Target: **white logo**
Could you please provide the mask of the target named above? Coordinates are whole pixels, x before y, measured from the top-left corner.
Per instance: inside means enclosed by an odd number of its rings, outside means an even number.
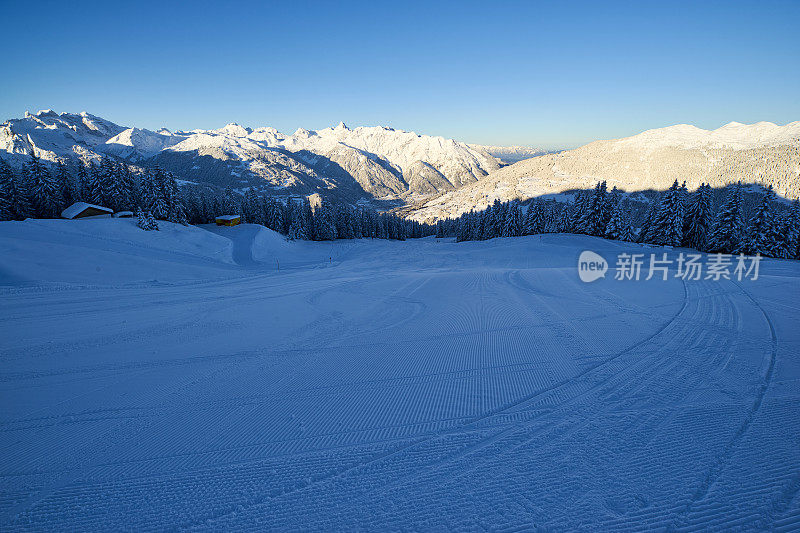
[[[578,271],[581,281],[586,282],[592,282],[604,276],[608,269],[608,265],[605,259],[597,253],[590,251],[584,251],[579,255],[578,267]]]

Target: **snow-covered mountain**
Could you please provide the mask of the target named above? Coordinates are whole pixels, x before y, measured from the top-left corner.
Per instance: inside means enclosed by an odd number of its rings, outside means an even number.
[[[161,165],[186,180],[237,187],[254,186],[272,194],[321,192],[356,199],[363,197],[390,199],[412,198],[454,190],[478,180],[500,167],[497,160],[482,149],[452,140],[382,127],[360,127],[351,129],[343,124],[317,131],[298,129],[293,135],[285,135],[270,127],[252,129],[233,124],[214,130],[195,130],[187,132],[154,131],[124,127],[86,113],[60,114],[47,110],[19,119],[11,119],[0,125],[0,150],[12,164],[20,164],[28,154],[34,153],[46,161],[76,157],[92,159],[104,154],[121,158],[142,166]]]
[[[704,181],[716,187],[739,181],[773,186],[777,194],[787,198],[800,198],[800,121],[780,126],[766,121],[749,125],[733,122],[715,130],[704,130],[688,124],[650,130],[628,138],[596,141],[576,149],[527,159],[496,171],[478,182],[422,203],[412,210],[410,216],[417,221],[430,221],[457,216],[472,209],[481,210],[495,200],[524,199],[591,187],[599,180],[607,180],[609,187],[616,186],[630,192],[650,189],[666,190],[674,180],[685,181],[691,190]]]
[[[477,149],[481,149],[496,158],[501,164],[506,165],[515,163],[530,158],[548,154],[560,152],[562,150],[550,150],[542,148],[523,146],[501,146],[477,145],[471,144],[470,147]]]

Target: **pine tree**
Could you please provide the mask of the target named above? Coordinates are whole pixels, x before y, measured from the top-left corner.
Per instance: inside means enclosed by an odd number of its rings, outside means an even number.
[[[332,205],[329,200],[325,198],[315,213],[315,236],[317,240],[335,240],[337,237],[335,223],[335,214]]]
[[[681,190],[677,180],[675,180],[673,184],[664,194],[661,199],[660,206],[655,218],[648,229],[647,242],[660,245],[676,246],[680,246],[683,237],[684,213]]]
[[[503,237],[516,237],[521,235],[522,229],[522,218],[518,201],[511,201],[506,212],[506,218],[504,222],[502,234]]]
[[[711,223],[711,219],[713,212],[713,198],[711,186],[702,183],[689,202],[684,223],[682,246],[696,249],[701,251],[705,249],[708,233]]]
[[[123,200],[124,202],[123,209],[131,209],[138,205],[139,193],[136,181],[132,172],[127,164],[122,164],[120,171],[121,179],[121,185],[123,189]]]
[[[103,157],[101,160],[98,170],[98,177],[100,189],[99,198],[100,202],[98,205],[106,206],[116,211],[120,209],[120,192],[117,187],[118,181],[116,167],[111,159]]]
[[[623,201],[619,201],[612,212],[604,232],[604,238],[623,241],[628,240],[632,240],[632,230],[630,220],[628,214],[628,208]]]
[[[638,235],[637,242],[649,242],[648,240],[651,225],[652,225],[659,211],[661,200],[661,194],[655,193],[657,194],[652,200],[643,218],[641,226]]]
[[[543,224],[543,205],[541,201],[537,200],[532,200],[529,205],[524,221],[522,235],[532,235],[540,233]]]
[[[90,162],[88,172],[88,186],[85,201],[91,204],[102,206],[104,206],[103,187],[101,181],[101,172],[97,165]]]
[[[13,173],[10,167],[0,158],[0,220],[12,220],[17,218],[17,212],[18,194]]]
[[[581,212],[576,224],[576,232],[596,236],[601,235],[604,229],[603,222],[605,216],[607,196],[607,186],[605,180],[597,184],[591,195],[587,197],[582,206]]]
[[[91,188],[89,176],[85,166],[82,161],[78,161],[77,184],[77,192],[76,199],[84,202],[91,203]]]
[[[739,183],[730,188],[725,202],[719,212],[716,218],[713,230],[709,237],[707,251],[714,253],[732,253],[739,248],[742,239],[743,229],[743,202],[741,184]]]
[[[790,230],[785,234],[787,255],[790,258],[800,259],[800,201],[796,199],[792,202],[790,222]]]
[[[591,202],[591,192],[587,191],[580,191],[575,195],[573,203],[569,211],[569,218],[565,220],[562,226],[562,231],[568,233],[578,233],[582,232],[582,221],[588,216],[587,213],[589,211]]]
[[[786,254],[780,247],[776,225],[775,215],[773,206],[774,200],[774,194],[771,184],[766,190],[761,201],[750,219],[747,231],[734,253],[750,255],[776,256],[780,257]]]
[[[269,205],[269,218],[267,222],[268,227],[278,232],[281,232],[284,224],[284,219],[283,207],[281,203],[273,200]]]
[[[159,230],[159,226],[157,221],[153,214],[149,211],[146,214],[147,221],[147,225],[149,229],[150,230],[157,231]]]
[[[149,229],[146,216],[144,212],[143,212],[141,208],[136,208],[137,227],[143,230],[148,231]]]
[[[36,155],[31,154],[31,158],[25,167],[24,171],[32,193],[35,216],[42,218],[52,218],[58,216],[63,200],[61,196],[61,190],[56,180]]]
[[[62,208],[72,205],[77,200],[77,192],[74,184],[65,164],[59,161],[57,164],[55,179],[60,192],[62,203]]]

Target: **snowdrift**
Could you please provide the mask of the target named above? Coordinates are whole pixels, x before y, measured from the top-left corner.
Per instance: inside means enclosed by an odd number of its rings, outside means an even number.
[[[0,285],[14,285],[46,282],[88,284],[111,284],[160,281],[171,282],[190,279],[203,279],[231,275],[235,272],[232,254],[233,245],[229,240],[198,228],[159,221],[160,231],[144,232],[136,226],[136,219],[109,218],[82,220],[32,220],[0,222]]]

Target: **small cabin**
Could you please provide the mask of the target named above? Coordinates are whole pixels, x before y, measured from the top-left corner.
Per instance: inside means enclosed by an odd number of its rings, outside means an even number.
[[[115,212],[112,216],[115,218],[133,218],[135,214],[131,211],[118,211],[120,212]]]
[[[218,226],[234,226],[240,224],[241,220],[241,215],[224,215],[216,217],[215,221]]]
[[[61,216],[66,219],[73,219],[90,217],[101,216],[103,215],[108,216],[113,214],[113,210],[105,207],[87,203],[85,202],[76,202],[62,211]]]

